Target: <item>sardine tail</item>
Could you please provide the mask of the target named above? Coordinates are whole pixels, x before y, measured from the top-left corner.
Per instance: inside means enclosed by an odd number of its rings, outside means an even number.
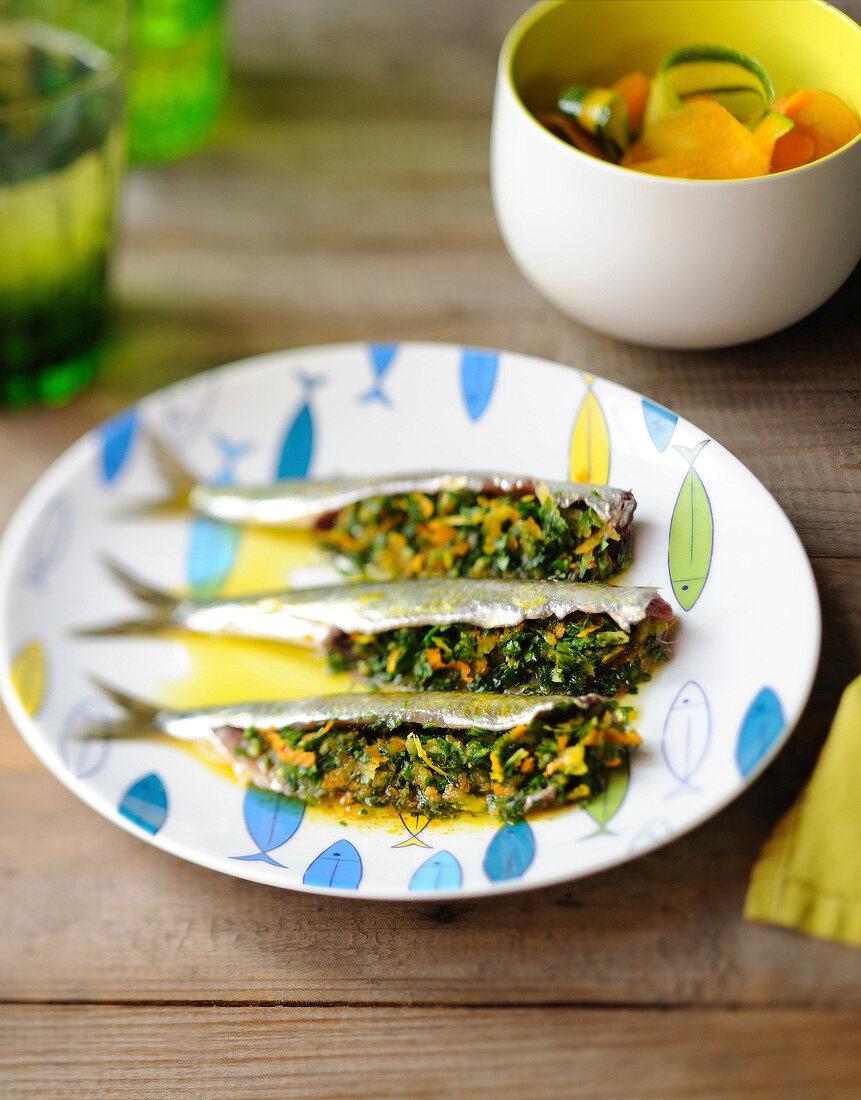
[[[170,628],[173,624],[172,614],[179,601],[169,593],[154,587],[129,572],[121,565],[108,557],[103,557],[103,565],[119,583],[123,587],[149,608],[150,612],[148,617],[135,620],[128,620],[78,628],[73,631],[74,636],[83,637],[93,637],[157,633]]]
[[[119,563],[108,556],[103,556],[102,561],[104,566],[118,582],[140,601],[154,608],[167,609],[172,610],[178,602],[176,598],[169,593],[150,584],[132,573]]]
[[[194,486],[197,480],[182,463],[176,453],[158,436],[150,433],[149,438],[151,448],[159,469],[168,481],[175,492],[187,495]]]
[[[70,636],[78,638],[91,638],[144,635],[161,633],[173,625],[168,618],[152,617],[154,618],[124,620],[76,628],[70,631]]]
[[[75,740],[116,739],[141,737],[161,733],[155,722],[159,708],[148,702],[129,695],[93,676],[88,676],[90,682],[122,710],[122,715],[116,718],[93,719],[73,736]]]
[[[174,514],[189,510],[189,496],[198,481],[184,465],[174,451],[157,436],[149,432],[147,437],[158,469],[169,485],[167,496],[155,500],[137,503],[124,510],[121,515],[138,518]]]

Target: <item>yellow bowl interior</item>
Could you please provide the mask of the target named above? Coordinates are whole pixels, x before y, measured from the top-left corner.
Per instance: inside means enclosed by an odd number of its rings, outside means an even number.
[[[820,0],[611,0],[560,0],[531,7],[512,29],[504,46],[503,69],[507,68],[518,95],[530,111],[547,110],[555,104],[559,89],[567,83],[606,84],[637,68],[652,76],[662,55],[670,48],[699,44],[720,44],[754,56],[769,72],[778,96],[799,87],[819,88],[834,92],[861,116],[861,26]]]

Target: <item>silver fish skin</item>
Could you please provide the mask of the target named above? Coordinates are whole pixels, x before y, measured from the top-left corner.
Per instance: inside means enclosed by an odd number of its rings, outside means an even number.
[[[363,727],[381,722],[456,729],[477,729],[500,732],[528,723],[539,715],[568,714],[572,709],[586,712],[609,701],[598,695],[571,696],[565,695],[525,696],[505,694],[454,692],[350,693],[315,696],[292,700],[251,702],[187,709],[160,708],[98,683],[102,691],[123,708],[126,716],[117,722],[108,721],[101,729],[102,736],[134,736],[133,724],[138,734],[157,731],[179,740],[211,739],[212,731],[226,726],[240,730],[316,726],[331,721]]]
[[[268,486],[233,487],[197,484],[190,490],[188,499],[191,510],[221,521],[265,527],[311,527],[322,517],[339,511],[346,506],[374,497],[395,496],[418,492],[428,495],[461,490],[521,495],[534,492],[541,483],[562,508],[579,503],[588,504],[605,523],[609,521],[622,536],[630,529],[636,504],[630,492],[606,486],[540,479],[504,473],[430,471],[390,476],[350,477],[320,480],[290,479]]]
[[[406,724],[453,729],[477,729],[502,732],[530,722],[539,715],[546,716],[575,709],[586,712],[605,699],[599,696],[524,696],[455,692],[377,693],[324,695],[280,702],[260,702],[185,711],[159,710],[155,717],[156,727],[169,736],[183,740],[196,739],[220,727],[232,727],[240,730],[314,726],[331,721],[354,724],[359,728],[380,722]]]
[[[85,633],[126,633],[142,628],[178,627],[199,634],[275,640],[324,648],[335,634],[373,634],[406,627],[465,624],[485,629],[513,626],[530,619],[562,619],[576,612],[608,615],[624,631],[649,617],[670,621],[673,613],[654,587],[626,587],[593,582],[460,578],[415,578],[398,581],[366,581],[269,593],[209,602],[177,600],[141,582],[116,565],[109,567],[122,584],[156,608],[153,620],[100,628]]]
[[[313,633],[319,626],[349,634],[371,634],[407,627],[462,623],[485,629],[514,626],[528,619],[562,619],[575,612],[608,615],[625,631],[645,618],[658,590],[650,587],[631,588],[596,583],[462,578],[418,578],[392,582],[361,582],[285,592],[220,604],[178,604],[177,614],[188,629],[204,633],[236,629],[245,636],[265,631],[265,637],[286,637],[301,621]]]

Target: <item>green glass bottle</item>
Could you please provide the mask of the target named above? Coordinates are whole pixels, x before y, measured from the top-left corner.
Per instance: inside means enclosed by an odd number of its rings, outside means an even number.
[[[130,84],[130,156],[135,161],[173,160],[191,152],[205,142],[218,119],[227,91],[226,28],[226,5],[224,0],[132,0],[132,36],[134,60]]]

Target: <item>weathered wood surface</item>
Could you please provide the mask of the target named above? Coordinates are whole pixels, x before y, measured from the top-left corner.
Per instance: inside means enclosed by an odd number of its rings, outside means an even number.
[[[493,220],[487,178],[487,138],[495,49],[505,27],[526,5],[512,0],[439,0],[433,4],[346,0],[276,5],[244,0],[237,15],[242,69],[221,134],[207,150],[179,165],[134,173],[128,189],[118,280],[119,313],[102,382],[66,409],[0,415],[0,528],[41,470],[83,431],[142,393],[211,365],[283,347],[352,339],[432,339],[504,347],[567,362],[633,387],[681,413],[729,448],[763,481],[788,513],[814,563],[826,624],[823,659],[809,706],[785,751],[742,798],[689,836],[628,866],[563,887],[460,905],[391,905],[291,894],[193,867],[145,845],[100,818],[54,781],[0,716],[0,1096],[171,1095],[400,1095],[406,1078],[417,1096],[494,1091],[500,1095],[779,1096],[857,1095],[861,953],[741,920],[741,902],[759,846],[808,776],[843,687],[861,665],[861,592],[857,524],[860,270],[823,309],[785,333],[744,347],[707,353],[667,352],[622,345],[565,320],[525,284],[503,249]]]
[[[277,1098],[412,1097],[429,1100],[453,1096],[523,1098],[577,1097],[588,1100],[635,1096],[655,1100],[737,1097],[739,1080],[745,1081],[744,1100],[792,1096],[812,1100],[846,1100],[857,1095],[857,1040],[861,1014],[778,1010],[743,1014],[727,1011],[638,1012],[555,1008],[454,1010],[400,1006],[358,1009],[329,1006],[316,1008],[182,1007],[0,1007],[0,1031],[8,1041],[0,1050],[0,1071],[14,1082],[5,1100],[30,1100],[34,1097],[175,1098]],[[53,1082],[50,1093],[43,1088],[47,1073]]]

